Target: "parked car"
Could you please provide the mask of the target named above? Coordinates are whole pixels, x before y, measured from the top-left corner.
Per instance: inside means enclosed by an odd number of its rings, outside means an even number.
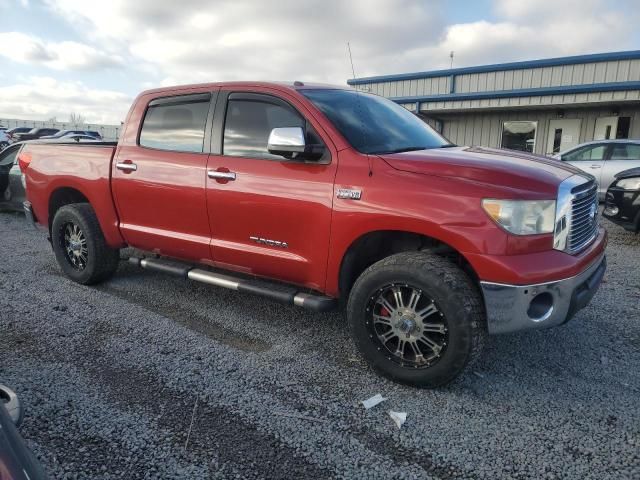
[[[96,137],[84,134],[71,134],[60,137],[43,137],[37,140],[39,142],[56,143],[62,143],[86,141],[93,142],[100,142],[103,140],[100,138],[96,138]]]
[[[609,188],[606,195],[605,206],[603,214],[607,219],[635,233],[640,233],[640,168],[634,168],[618,173],[614,182]]]
[[[616,140],[599,140],[582,144],[556,155],[556,158],[575,166],[596,177],[599,185],[599,199],[604,201],[607,190],[614,181],[616,173],[632,168],[640,167],[640,140],[618,139]]]
[[[32,130],[32,128],[30,127],[16,127],[6,131],[7,136],[9,137],[9,141],[12,142],[16,141],[15,135],[19,134],[26,133]]]
[[[239,82],[156,89],[140,94],[132,106],[118,144],[27,144],[17,157],[27,184],[26,216],[49,232],[55,256],[63,272],[76,283],[93,284],[111,277],[119,266],[119,249],[129,246],[152,253],[129,258],[137,266],[318,311],[345,306],[350,331],[362,355],[374,368],[396,381],[433,388],[450,382],[479,354],[486,335],[562,325],[590,302],[604,276],[606,233],[597,223],[597,187],[594,177],[555,160],[519,152],[482,148],[456,147],[403,107],[385,98],[340,87],[252,82]]]
[[[99,132],[95,131],[85,130],[62,130],[54,134],[41,137],[39,138],[46,139],[58,138],[73,135],[85,135],[93,137],[99,139],[103,138],[102,137]]]
[[[23,141],[37,139],[41,138],[43,136],[52,135],[58,132],[60,130],[53,128],[34,128],[25,133],[15,133],[12,137],[14,141]]]
[[[25,199],[25,192],[22,175],[18,164],[17,155],[24,144],[18,143],[11,145],[0,153],[0,209],[9,210],[22,211]]]
[[[13,391],[0,384],[0,480],[43,480],[47,478],[41,465],[26,445],[18,431],[24,416],[24,411],[19,399]]]
[[[6,132],[6,129],[0,129],[0,151],[7,147],[9,145],[10,141],[9,137]]]

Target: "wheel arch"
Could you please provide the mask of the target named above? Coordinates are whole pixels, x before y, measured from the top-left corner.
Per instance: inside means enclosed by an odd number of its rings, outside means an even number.
[[[410,251],[427,251],[450,258],[458,264],[477,285],[479,277],[463,253],[449,244],[433,236],[411,231],[401,230],[384,230],[370,231],[362,234],[351,242],[342,256],[338,273],[338,289],[340,298],[346,301],[353,285],[362,272],[375,263],[393,254]]]
[[[54,190],[49,197],[48,206],[48,230],[51,231],[54,216],[59,209],[66,205],[77,203],[90,203],[89,199],[81,191],[76,188],[70,187],[59,187]]]

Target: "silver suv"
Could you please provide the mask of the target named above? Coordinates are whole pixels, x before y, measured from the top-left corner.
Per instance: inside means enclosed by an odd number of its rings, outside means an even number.
[[[640,140],[619,139],[621,140],[599,140],[581,144],[554,156],[562,161],[569,163],[596,177],[599,185],[599,200],[604,200],[607,189],[615,180],[615,175],[619,172],[633,168],[640,167]]]

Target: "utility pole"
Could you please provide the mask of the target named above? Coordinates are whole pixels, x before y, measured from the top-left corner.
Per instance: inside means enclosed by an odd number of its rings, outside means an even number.
[[[453,68],[454,52],[455,51],[450,51],[450,68]]]

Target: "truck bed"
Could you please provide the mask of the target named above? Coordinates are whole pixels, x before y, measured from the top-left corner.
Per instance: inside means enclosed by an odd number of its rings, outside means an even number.
[[[124,241],[119,233],[117,213],[112,198],[110,185],[111,171],[111,162],[118,143],[115,142],[75,143],[36,142],[28,142],[20,153],[20,157],[26,157],[29,162],[29,166],[26,171],[29,187],[28,195],[35,215],[39,223],[46,226],[50,224],[49,212],[52,206],[61,196],[68,195],[83,197],[93,206],[108,244],[114,247],[123,245]]]

